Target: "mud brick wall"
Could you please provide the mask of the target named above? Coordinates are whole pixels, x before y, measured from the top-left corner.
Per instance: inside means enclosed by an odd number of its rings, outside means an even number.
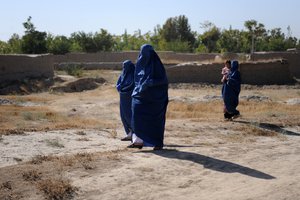
[[[219,83],[221,78],[220,71],[223,66],[224,59],[238,59],[241,63],[240,69],[242,76],[243,83],[250,84],[288,84],[293,82],[293,78],[300,78],[300,60],[299,51],[294,52],[279,52],[255,53],[251,55],[229,53],[225,54],[194,54],[188,53],[158,52],[158,53],[167,70],[170,82],[184,82],[188,83],[192,82]],[[80,65],[87,69],[121,69],[123,61],[128,59],[136,62],[139,51],[130,51],[128,52],[110,52],[88,53],[72,53],[64,55],[0,55],[0,83],[4,81],[10,81],[23,79],[29,77],[53,77],[54,73],[54,69],[62,69],[66,66],[71,65]],[[249,62],[244,60],[249,56]],[[284,62],[279,61],[284,60]]]
[[[88,53],[74,53],[63,55],[53,55],[54,65],[54,69],[61,70],[70,65],[77,65],[81,66],[85,69],[122,69],[122,62],[126,60],[130,60],[135,64],[138,57],[139,51],[130,51],[128,52],[110,52]],[[186,62],[194,62],[213,61],[218,54],[195,54],[167,52],[157,52],[163,62],[167,65],[175,65],[179,63]]]
[[[298,51],[294,51],[292,52],[273,52],[259,53],[255,53],[252,55],[251,56],[251,60],[254,61],[264,60],[277,59],[282,59],[287,60],[287,61],[289,64],[289,68],[291,73],[293,77],[298,78],[300,78],[300,52]]]
[[[283,62],[280,60],[275,60],[271,62],[256,62],[241,63],[240,68],[242,83],[247,84],[262,85],[266,85],[277,84],[275,85],[291,84],[295,83],[295,81],[290,71],[289,63]]]
[[[27,78],[35,78],[44,77],[49,78],[54,76],[53,63],[52,57],[47,55],[0,55],[0,83],[17,80],[21,80]]]
[[[172,83],[213,83],[215,84],[220,83],[221,78],[221,69],[223,66],[223,64],[217,64],[219,63],[211,64],[192,64],[194,63],[188,64],[181,64],[171,67],[167,68],[166,70],[169,82]]]
[[[289,68],[289,64],[280,60],[276,61],[270,62],[241,63],[240,66],[241,79],[243,84],[252,84],[256,85],[273,84],[281,85],[282,84],[291,84],[295,82],[290,73]],[[167,68],[167,72],[168,78],[170,83],[206,83],[219,84],[222,77],[221,73],[221,69],[223,66],[223,64],[217,63],[211,64],[185,64]]]

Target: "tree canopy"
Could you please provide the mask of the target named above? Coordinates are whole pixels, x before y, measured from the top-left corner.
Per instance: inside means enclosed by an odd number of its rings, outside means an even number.
[[[21,37],[17,34],[13,34],[7,42],[0,41],[0,53],[4,54],[13,53],[39,54],[44,53],[63,54],[71,52],[88,52],[115,51],[138,50],[142,44],[148,43],[154,46],[156,50],[164,51],[185,52],[220,53],[224,52],[249,53],[256,51],[284,51],[290,48],[300,48],[300,42],[298,38],[292,36],[290,26],[287,27],[288,34],[286,35],[283,33],[281,28],[274,28],[268,31],[263,24],[252,19],[244,22],[245,31],[231,28],[222,30],[212,23],[207,21],[201,24],[200,28],[204,30],[202,34],[192,31],[187,17],[183,15],[168,18],[162,26],[158,25],[154,28],[153,32],[149,32],[142,34],[140,29],[129,35],[126,30],[123,35],[111,35],[106,29],[100,29],[99,32],[92,33],[88,33],[81,31],[72,33],[70,37],[59,35],[55,36],[50,33],[42,32],[38,31],[32,21],[31,16],[23,23],[24,31],[24,36]]]

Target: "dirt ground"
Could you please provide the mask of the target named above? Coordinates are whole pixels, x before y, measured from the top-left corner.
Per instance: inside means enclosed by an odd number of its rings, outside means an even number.
[[[57,91],[37,93],[26,95],[10,95],[0,96],[0,199],[85,199],[122,199],[126,200],[149,199],[177,200],[186,199],[197,200],[201,199],[214,200],[295,200],[300,198],[300,86],[256,86],[242,85],[239,108],[242,117],[229,121],[224,121],[222,113],[222,101],[220,95],[221,85],[181,84],[170,85],[169,94],[170,101],[168,106],[164,150],[154,151],[147,147],[140,149],[127,149],[128,142],[119,141],[124,134],[119,114],[119,97],[114,85],[120,71],[99,71],[96,75],[87,73],[88,77],[103,77],[107,82],[101,84],[95,89],[78,92],[61,92]]]

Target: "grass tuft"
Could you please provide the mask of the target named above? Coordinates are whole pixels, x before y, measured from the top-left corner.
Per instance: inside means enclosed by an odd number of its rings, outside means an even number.
[[[42,180],[38,182],[37,187],[39,190],[43,192],[48,199],[57,200],[69,199],[73,198],[77,189],[76,187],[72,186],[68,180],[56,179],[45,179],[47,180]]]
[[[24,180],[27,181],[36,181],[41,179],[41,173],[35,170],[31,170],[29,171],[23,172],[22,175]]]

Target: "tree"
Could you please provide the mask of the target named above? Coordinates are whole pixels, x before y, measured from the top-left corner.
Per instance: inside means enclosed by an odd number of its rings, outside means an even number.
[[[247,20],[249,21],[245,21],[244,25],[248,30],[249,35],[248,38],[250,40],[248,40],[251,45],[251,49],[250,51],[252,54],[255,50],[255,46],[257,41],[262,40],[263,40],[266,35],[266,31],[265,26],[261,23],[259,23],[255,20]]]
[[[219,52],[219,50],[217,46],[217,42],[219,39],[221,35],[220,29],[216,27],[213,23],[209,22],[203,22],[205,23],[201,24],[201,28],[205,29],[205,31],[201,36],[200,34],[199,40],[200,40],[199,44],[204,44],[206,47],[209,53],[214,52]]]
[[[49,52],[55,54],[65,54],[70,52],[71,48],[71,44],[67,37],[63,36],[56,36],[52,38],[52,37],[49,38],[48,47]]]
[[[167,19],[167,20],[160,31],[160,38],[161,40],[159,45],[162,49],[166,50],[181,51],[187,51],[192,52],[193,50],[196,39],[195,40],[195,35],[191,30],[188,20],[184,15],[180,15],[180,16],[172,18]]]
[[[154,30],[152,34],[150,32],[149,35],[150,35],[149,39],[149,43],[151,43],[155,49],[160,50],[162,50],[159,47],[160,37],[161,27],[160,25],[156,25],[154,28]]]
[[[230,26],[229,30],[226,30],[222,31],[219,39],[217,42],[218,49],[222,50],[220,51],[223,52],[234,52],[236,53],[241,52],[242,47],[243,45],[243,41],[241,32],[238,30],[233,30]]]
[[[112,35],[109,34],[106,30],[102,29],[101,28],[100,32],[96,32],[93,38],[94,42],[96,46],[97,51],[111,51],[113,47],[114,42],[113,39]]]
[[[7,54],[11,53],[11,49],[9,44],[5,42],[0,40],[0,54]]]
[[[285,43],[284,47],[285,51],[287,49],[293,48],[296,48],[297,44],[297,38],[295,37],[289,37],[285,39]]]
[[[18,34],[13,34],[9,40],[8,39],[8,43],[11,49],[11,53],[22,53],[22,49],[21,48],[22,44],[22,40],[20,38]]]
[[[80,49],[84,52],[92,53],[96,52],[105,51],[110,51],[113,49],[114,45],[114,41],[112,35],[109,34],[106,30],[102,29],[101,28],[100,33],[98,32],[94,33],[96,34],[90,33],[81,32],[73,33],[71,35],[71,40],[73,48],[75,45],[80,51]]]
[[[36,31],[34,26],[32,22],[31,21],[31,17],[29,17],[26,22],[23,23],[23,25],[26,30],[25,29],[25,34],[22,38],[22,42],[21,47],[23,53],[34,54],[46,53],[47,51],[47,49],[46,44],[47,46],[46,40],[46,36],[47,36],[46,32],[42,32]]]
[[[298,47],[297,46],[297,38],[292,36],[292,31],[290,26],[288,26],[287,29],[288,33],[287,31],[287,37],[285,39],[285,49],[294,48]]]
[[[82,31],[81,32],[73,33],[71,35],[71,39],[72,43],[77,44],[80,48],[78,49],[84,52],[97,52],[97,48],[95,44],[93,39],[93,35],[92,33],[88,33],[88,34]]]
[[[268,39],[269,41],[269,51],[281,51],[285,50],[285,37],[284,33],[282,33],[280,28],[275,28],[270,31],[270,35]]]

